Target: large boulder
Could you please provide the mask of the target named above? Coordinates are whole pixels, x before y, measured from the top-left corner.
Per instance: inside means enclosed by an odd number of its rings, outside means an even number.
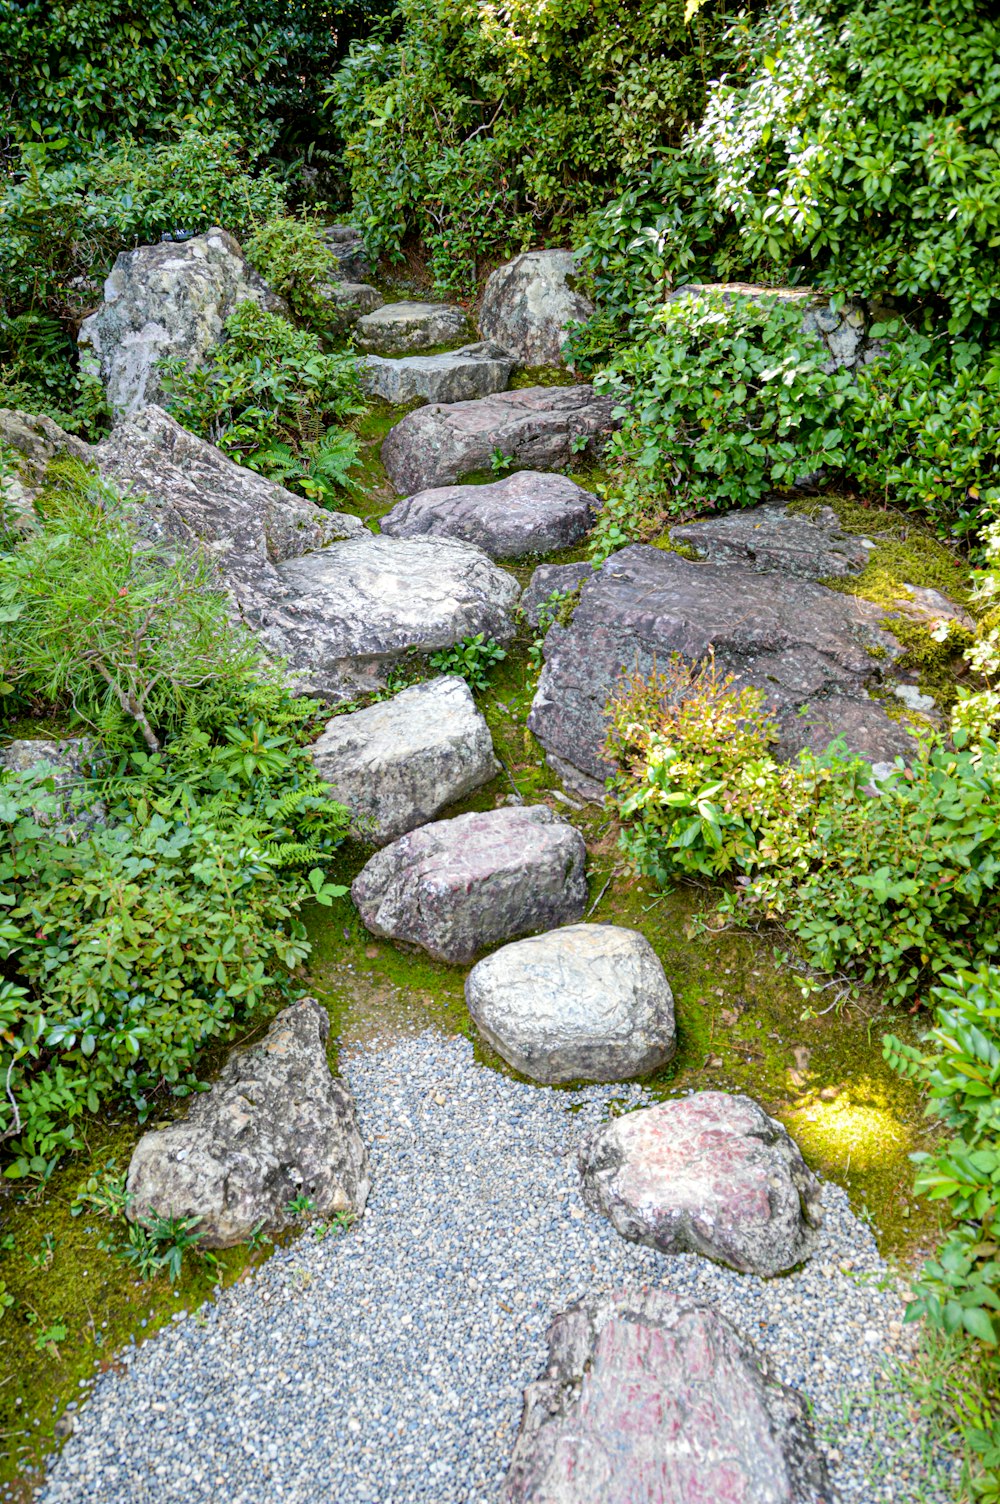
[[[574,545],[585,535],[600,505],[596,498],[564,475],[520,470],[505,479],[483,485],[457,485],[422,491],[397,503],[380,524],[383,534],[399,538],[426,535],[458,537],[477,545],[494,558],[517,558],[527,554],[543,554]]]
[[[578,1151],[584,1198],[591,1207],[607,1216],[620,1235],[668,1254],[691,1253],[704,1255],[746,1273],[771,1276],[791,1269],[812,1254],[822,1222],[822,1190],[786,1130],[749,1097],[708,1091],[625,1114],[587,1136]]]
[[[352,812],[352,832],[381,846],[434,819],[445,808],[494,778],[499,771],[490,732],[466,682],[457,676],[444,676],[404,689],[390,699],[332,719],[309,751],[316,769],[330,783],[332,795]]]
[[[460,308],[449,305],[412,301],[385,304],[360,318],[355,328],[355,342],[362,351],[385,356],[405,355],[460,341],[469,334],[468,318]]]
[[[809,287],[773,287],[738,282],[718,284],[682,284],[669,295],[668,302],[709,295],[720,297],[727,303],[742,299],[764,306],[775,303],[801,309],[803,332],[815,334],[826,349],[825,369],[831,372],[842,367],[852,370],[875,359],[883,347],[868,336],[869,312],[864,303],[850,299],[837,308],[831,299]]]
[[[822,751],[841,734],[850,750],[874,762],[912,752],[911,737],[867,693],[866,685],[902,655],[900,644],[881,625],[885,608],[802,579],[758,572],[752,565],[699,563],[653,546],[633,545],[612,556],[585,582],[570,626],[552,625],[545,640],[545,664],[527,722],[567,785],[590,797],[600,797],[610,766],[602,755],[607,728],[606,707],[624,673],[661,671],[675,653],[690,662],[705,660],[713,649],[718,671],[760,688],[779,731],[778,755],[789,756],[806,746]]]
[[[550,1328],[548,1362],[542,1378],[526,1389],[521,1427],[501,1497],[505,1504],[779,1504],[833,1504],[826,1464],[816,1445],[805,1398],[771,1378],[752,1345],[712,1308],[656,1289],[593,1298],[559,1314]]]
[[[156,362],[165,357],[182,357],[188,366],[199,366],[210,348],[221,339],[224,322],[239,303],[249,300],[274,312],[285,308],[248,264],[238,243],[224,230],[214,228],[183,243],[165,242],[120,253],[104,286],[104,303],[83,322],[78,335],[82,367],[100,375],[113,413],[119,418],[157,401],[162,388]]]
[[[435,959],[465,965],[496,942],[580,920],[586,903],[585,844],[579,833],[545,806],[521,807],[466,814],[417,829],[374,855],[352,884],[352,896],[366,927],[375,935],[422,947]]]
[[[500,393],[477,401],[427,406],[405,416],[388,434],[380,451],[390,480],[400,495],[453,484],[469,472],[487,468],[496,449],[525,469],[556,470],[577,460],[580,444],[591,459],[599,458],[612,427],[613,398],[596,395],[588,384],[564,387],[534,387]]]
[[[676,1050],[673,996],[661,964],[649,941],[638,932],[611,925],[581,923],[511,943],[478,962],[466,979],[465,996],[469,1011],[479,1030],[510,1065],[536,1080],[552,1084],[576,1080],[617,1081],[646,1075],[666,1063]]]
[[[832,508],[822,506],[813,517],[790,510],[786,504],[772,503],[699,520],[671,529],[671,542],[683,545],[709,562],[741,564],[762,571],[775,571],[794,578],[814,581],[856,575],[864,568],[875,545],[871,539],[845,532]]]
[[[153,1213],[162,1217],[197,1217],[203,1247],[224,1248],[246,1240],[258,1227],[276,1233],[294,1222],[288,1204],[301,1196],[309,1197],[318,1216],[362,1213],[370,1187],[367,1154],[356,1125],[354,1102],[348,1090],[331,1075],[326,1056],[329,1017],[315,999],[306,998],[279,1013],[259,1045],[233,1053],[211,1091],[194,1097],[184,1119],[142,1136],[133,1153],[127,1177],[128,1216],[136,1222]]]
[[[446,404],[480,398],[504,390],[515,363],[499,346],[483,341],[436,355],[415,355],[392,358],[370,355],[359,363],[359,379],[362,390],[395,405],[404,405],[419,400]]]
[[[562,346],[568,323],[585,321],[593,312],[593,305],[573,286],[578,264],[573,251],[559,249],[527,252],[495,270],[486,283],[480,313],[480,329],[484,336],[495,341],[527,366],[554,366],[563,363]]]

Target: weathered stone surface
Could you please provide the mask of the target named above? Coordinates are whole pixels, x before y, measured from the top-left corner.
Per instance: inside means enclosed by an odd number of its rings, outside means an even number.
[[[426,490],[400,501],[381,522],[382,533],[396,538],[428,535],[458,537],[477,545],[494,558],[517,558],[530,553],[542,554],[570,546],[584,536],[600,506],[596,498],[563,475],[521,470],[500,481],[483,485],[460,485]]]
[[[54,820],[58,826],[77,831],[90,830],[106,818],[106,806],[93,795],[93,786],[86,781],[93,768],[97,755],[97,746],[91,737],[80,736],[55,739],[36,737],[14,739],[0,746],[0,769],[16,774],[31,773],[47,782],[51,779],[53,794],[56,798],[55,808],[46,808],[42,802],[32,808],[35,818],[46,824]]]
[[[528,722],[565,780],[591,798],[610,770],[602,755],[607,723],[604,709],[624,671],[649,673],[656,663],[662,668],[676,651],[687,661],[702,661],[714,646],[716,667],[762,689],[780,733],[779,755],[790,756],[805,745],[821,751],[840,733],[851,750],[875,762],[911,752],[911,739],[866,692],[864,684],[900,656],[900,645],[879,625],[886,609],[810,582],[764,573],[739,565],[698,563],[650,546],[634,545],[612,556],[584,584],[570,627],[551,626],[545,641],[545,663]]]
[[[278,1014],[261,1043],[233,1054],[210,1092],[193,1097],[185,1119],[141,1137],[128,1170],[129,1216],[136,1221],[151,1211],[166,1217],[199,1217],[203,1243],[208,1248],[225,1248],[245,1240],[259,1225],[274,1233],[292,1223],[287,1204],[301,1194],[311,1198],[318,1216],[362,1212],[370,1189],[367,1154],[356,1125],[354,1103],[347,1089],[331,1075],[324,1048],[329,1031],[328,1014],[313,998],[305,998]]]
[[[496,448],[525,468],[545,471],[562,468],[576,456],[572,440],[585,437],[590,458],[599,458],[612,427],[613,399],[596,395],[588,384],[565,387],[535,387],[501,393],[473,402],[427,406],[405,416],[387,435],[380,452],[391,482],[401,495],[456,483],[469,472],[487,467]]]
[[[362,238],[356,228],[350,225],[334,224],[324,227],[321,233],[337,261],[339,277],[346,282],[364,283],[371,279],[373,268]]]
[[[586,904],[585,845],[579,833],[544,806],[520,806],[467,814],[419,828],[374,855],[353,883],[352,895],[365,926],[376,935],[420,946],[438,960],[465,965],[486,948],[500,941],[580,920]]]
[[[359,365],[359,380],[363,391],[396,405],[404,405],[417,399],[444,404],[477,399],[504,390],[516,362],[499,347],[489,342],[468,345],[437,355],[415,355],[393,358],[369,355]]]
[[[843,367],[853,369],[876,358],[883,346],[867,336],[868,311],[863,303],[848,300],[838,311],[823,294],[808,287],[776,288],[744,283],[684,284],[673,291],[668,302],[708,294],[720,295],[726,303],[742,298],[760,304],[771,302],[801,307],[804,332],[815,332],[825,345],[828,356],[825,368],[831,371]]]
[[[333,719],[309,751],[318,772],[331,784],[333,795],[351,810],[353,832],[381,846],[436,818],[443,809],[493,779],[499,771],[489,730],[464,679],[447,675],[402,690],[391,699]]]
[[[591,1207],[607,1216],[620,1235],[670,1254],[687,1252],[705,1255],[740,1271],[770,1277],[800,1264],[812,1252],[822,1220],[821,1189],[786,1130],[749,1097],[708,1091],[632,1112],[609,1122],[585,1139],[578,1153],[584,1198]]]
[[[130,414],[158,400],[162,386],[154,363],[167,356],[182,357],[189,366],[197,366],[222,335],[224,322],[239,303],[249,300],[276,312],[285,308],[246,261],[238,243],[226,231],[215,228],[183,243],[165,242],[120,253],[105,284],[103,305],[82,323],[79,334],[81,364],[99,374],[116,417]]]
[[[449,305],[412,301],[389,303],[363,316],[356,325],[355,342],[360,350],[381,355],[404,355],[460,340],[467,336],[469,327],[467,317],[460,308]]]
[[[317,290],[319,296],[323,298],[327,306],[326,323],[329,330],[333,333],[345,334],[354,327],[362,316],[383,306],[385,300],[375,287],[363,282],[337,282],[322,285]]]
[[[825,506],[812,518],[791,511],[783,504],[767,504],[671,528],[671,541],[689,546],[711,562],[737,563],[763,571],[777,571],[791,577],[815,581],[857,574],[866,566],[874,544],[858,535],[844,532],[833,509]]]
[[[494,340],[527,366],[559,365],[563,363],[562,346],[568,322],[586,320],[594,312],[591,302],[572,287],[578,263],[573,251],[556,249],[524,253],[493,272],[486,283],[480,313],[480,329],[484,336]]]
[[[614,1081],[647,1075],[668,1061],[676,1050],[673,996],[661,964],[649,941],[638,932],[612,925],[580,923],[509,944],[477,963],[464,984],[467,1006],[478,1028],[509,1064],[533,1079],[548,1083],[577,1080]]]
[[[542,564],[534,572],[522,596],[520,605],[529,624],[537,626],[539,622],[539,611],[555,594],[570,595],[579,590],[587,579],[591,578],[594,572],[593,566],[587,560],[563,565]]]
[[[595,1298],[562,1311],[550,1327],[548,1364],[541,1379],[527,1388],[520,1431],[501,1496],[503,1504],[834,1504],[825,1462],[816,1445],[804,1398],[771,1378],[753,1346],[712,1308],[659,1290],[642,1290]]]
[[[30,516],[31,503],[43,486],[46,471],[51,460],[57,456],[65,456],[86,462],[90,456],[90,447],[83,441],[66,433],[48,417],[34,416],[14,409],[0,409],[0,445],[9,457],[7,472],[0,479],[0,492],[5,508],[27,521]]]

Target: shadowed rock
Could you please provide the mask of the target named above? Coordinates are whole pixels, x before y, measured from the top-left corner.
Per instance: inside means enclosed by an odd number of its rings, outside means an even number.
[[[494,558],[516,558],[530,553],[543,554],[570,546],[583,537],[591,524],[598,507],[597,499],[564,475],[519,471],[503,480],[484,485],[460,485],[425,490],[398,503],[381,522],[382,533],[398,538],[422,535],[453,536],[477,545]]]
[[[562,346],[568,323],[585,321],[593,312],[593,304],[572,286],[577,270],[577,259],[572,251],[555,249],[524,253],[494,271],[486,281],[480,313],[480,328],[484,336],[494,340],[526,366],[557,366],[563,363]]]

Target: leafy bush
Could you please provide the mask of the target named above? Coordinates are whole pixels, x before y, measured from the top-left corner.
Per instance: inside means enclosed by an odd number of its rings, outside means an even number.
[[[23,313],[10,319],[0,318],[0,407],[47,414],[65,430],[90,439],[97,439],[111,422],[102,384],[96,376],[80,373],[77,367],[75,342],[58,320],[47,314]]]
[[[279,215],[260,226],[245,244],[246,255],[274,292],[286,299],[297,318],[305,322],[322,322],[329,306],[318,292],[319,288],[336,280],[337,263],[330,247],[317,232],[317,227],[311,220]]]
[[[492,669],[507,656],[506,651],[492,638],[488,642],[482,633],[462,640],[451,647],[430,655],[429,664],[441,673],[458,675],[466,680],[471,689],[482,692],[489,688],[489,675]]]

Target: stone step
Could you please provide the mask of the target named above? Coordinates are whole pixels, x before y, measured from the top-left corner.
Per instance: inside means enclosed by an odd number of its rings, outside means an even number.
[[[381,522],[381,533],[398,538],[430,535],[455,537],[477,545],[494,559],[513,559],[529,554],[544,554],[572,546],[586,534],[600,505],[598,499],[564,475],[532,471],[520,471],[500,481],[483,485],[459,485],[425,490],[399,502]]]
[[[515,364],[514,358],[491,342],[481,342],[436,355],[412,355],[389,358],[370,354],[360,362],[359,379],[363,391],[393,404],[404,405],[419,399],[434,403],[450,403],[478,399],[505,389]]]
[[[460,341],[469,336],[469,322],[463,310],[455,306],[430,302],[402,301],[387,304],[361,318],[356,326],[355,341],[361,351],[378,355],[405,355]]]

